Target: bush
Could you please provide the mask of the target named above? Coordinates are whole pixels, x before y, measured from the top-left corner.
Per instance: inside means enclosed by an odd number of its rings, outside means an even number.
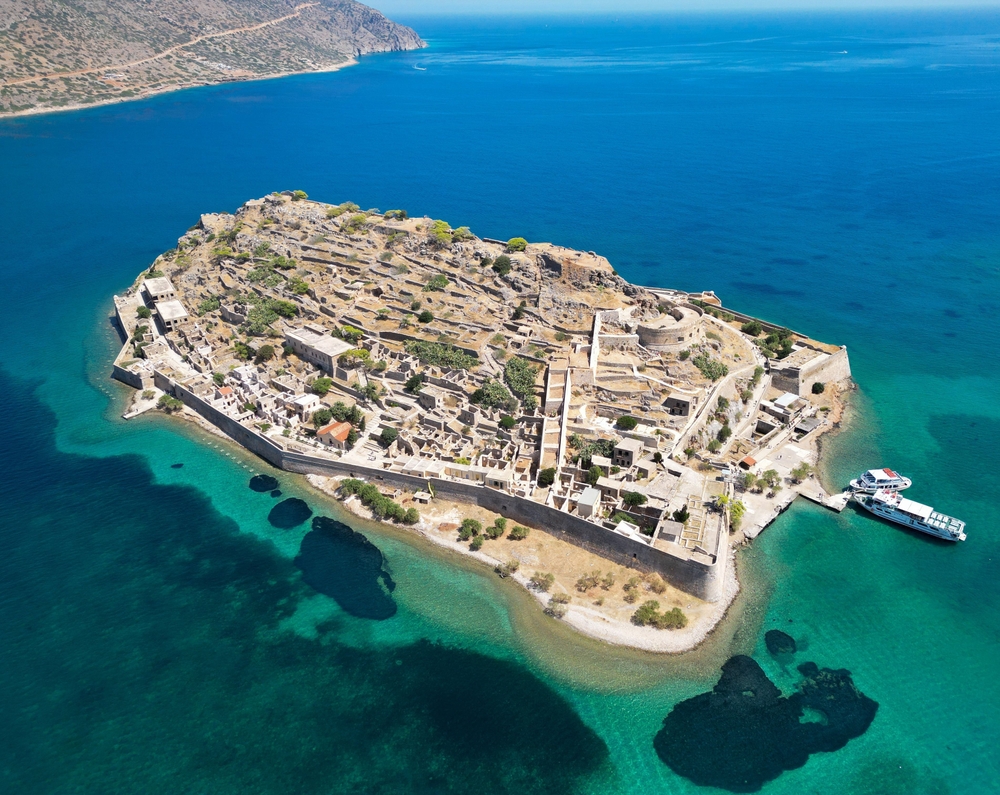
[[[391,427],[384,427],[380,434],[380,440],[383,446],[387,448],[391,446],[393,442],[395,442],[398,437],[398,430]]]
[[[149,319],[152,314],[151,310],[145,306],[140,306],[137,310],[137,316],[142,319]]]
[[[686,505],[674,511],[672,515],[673,520],[677,522],[684,523],[690,518],[690,514]]]
[[[567,594],[561,593],[553,594],[550,600],[553,603],[565,605],[571,601],[571,597]]]
[[[512,267],[510,258],[506,255],[500,255],[492,262],[492,268],[499,276],[503,277],[507,275],[511,272]]]
[[[477,551],[481,549],[485,541],[484,536],[480,535],[476,535],[472,540],[470,544],[469,549],[473,551]]]
[[[638,507],[647,503],[647,499],[646,495],[633,491],[629,491],[624,493],[622,498],[623,504],[629,507]]]
[[[759,337],[763,330],[762,326],[757,320],[752,320],[742,324],[741,329],[742,332],[753,337]]]
[[[507,536],[509,540],[518,541],[526,539],[530,533],[529,528],[519,525],[515,525]]]
[[[812,394],[822,394],[825,390],[825,384],[822,382],[814,382],[811,388]]]
[[[560,619],[564,617],[567,611],[565,603],[556,601],[555,597],[551,598],[549,603],[543,611],[545,614],[557,619]]]
[[[384,216],[386,219],[395,220],[404,220],[408,218],[407,211],[398,209],[396,210],[390,210],[385,213]]]
[[[517,423],[513,416],[507,415],[503,415],[500,420],[500,426],[507,430],[513,429]]]
[[[427,324],[434,320],[434,315],[428,310],[424,310],[417,316],[417,320],[421,323]]]
[[[212,377],[214,383],[218,386],[222,386],[225,381],[225,374],[217,372],[213,372]]]
[[[795,482],[800,482],[806,478],[812,473],[813,469],[810,464],[804,462],[791,470],[790,475]]]
[[[556,468],[550,468],[552,467],[540,470],[537,477],[537,482],[539,487],[545,488],[550,486],[554,483],[557,472]]]
[[[732,428],[727,424],[721,427],[716,436],[720,443],[724,443],[730,438],[732,434]]]
[[[501,564],[497,565],[494,570],[501,578],[505,578],[515,573],[519,568],[519,561],[514,560]]]
[[[323,396],[327,394],[332,386],[333,382],[331,378],[323,376],[315,379],[311,384],[311,388],[314,393],[318,395]]]
[[[606,476],[602,468],[596,465],[589,467],[587,474],[586,480],[589,485],[593,486],[597,484],[600,478]]]
[[[603,590],[608,591],[614,586],[615,582],[615,577],[613,573],[614,572],[610,572],[600,579],[600,586]]]
[[[576,588],[579,592],[584,593],[598,586],[600,582],[600,571],[594,571],[589,574],[582,576],[578,579],[575,585]]]
[[[449,285],[449,281],[447,277],[441,273],[430,278],[423,288],[424,291],[444,291]]]
[[[659,574],[654,572],[647,579],[647,583],[650,589],[657,594],[663,594],[667,589],[667,585],[663,579]]]
[[[714,439],[710,440],[707,446],[708,451],[712,453],[718,452],[721,448],[721,444],[718,439],[712,438]]]
[[[498,539],[502,537],[506,529],[506,520],[501,518],[497,518],[494,523],[484,529],[484,534],[491,539]]]
[[[462,226],[452,231],[452,238],[454,242],[462,242],[474,239],[474,236],[468,226]]]
[[[615,425],[615,427],[620,430],[627,431],[633,430],[638,424],[638,420],[630,416],[624,415],[617,418]]]
[[[417,524],[420,520],[420,516],[416,508],[410,506],[404,513],[402,521],[405,524],[412,525]]]
[[[526,308],[526,301],[522,300],[518,306],[512,314],[512,320],[517,321],[521,320],[524,317]]]
[[[679,354],[679,358],[682,362],[686,360],[690,357],[691,353],[690,349],[684,349]]]
[[[291,197],[292,201],[297,201],[304,200],[308,198],[307,192],[300,190],[296,190],[292,192]]]
[[[514,237],[509,240],[507,244],[508,250],[515,252],[524,252],[527,246],[527,241],[521,237]]]
[[[529,580],[529,586],[537,590],[547,593],[555,581],[554,575],[550,573],[543,574],[536,572]]]

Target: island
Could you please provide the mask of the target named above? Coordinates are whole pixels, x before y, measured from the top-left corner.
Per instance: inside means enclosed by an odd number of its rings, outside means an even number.
[[[133,0],[105,0],[97,5],[79,0],[4,0],[0,5],[0,117],[70,109],[129,100],[188,87],[274,77],[303,72],[331,71],[355,63],[357,57],[370,53],[421,48],[425,44],[412,29],[390,21],[379,12],[352,0],[227,0],[223,3],[206,0],[159,0],[155,3],[138,3]]]
[[[400,526],[484,562],[532,591],[547,613],[605,641],[661,651],[679,651],[695,646],[716,625],[738,590],[733,550],[754,537],[799,495],[839,510],[847,500],[826,494],[814,475],[820,437],[839,425],[851,376],[847,350],[724,307],[716,295],[631,285],[601,256],[548,243],[482,238],[442,220],[313,201],[302,191],[284,191],[246,202],[235,214],[205,214],[113,304],[124,345],[113,363],[113,377],[135,389],[126,419],[154,409],[185,417],[236,442],[278,469],[298,473],[360,515]]]

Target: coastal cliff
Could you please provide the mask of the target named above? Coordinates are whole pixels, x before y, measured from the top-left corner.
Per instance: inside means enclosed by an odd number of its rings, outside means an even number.
[[[225,82],[266,78],[296,73],[334,70],[353,63],[356,57],[371,53],[418,49],[425,44],[413,30],[389,20],[378,11],[351,0],[159,0],[155,5],[129,0],[111,0],[96,5],[82,0],[54,1],[0,0],[0,117],[80,107],[139,98],[181,88]]]

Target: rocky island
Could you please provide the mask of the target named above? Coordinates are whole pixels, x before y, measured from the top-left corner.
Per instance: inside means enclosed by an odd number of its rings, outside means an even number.
[[[352,0],[159,0],[155,4],[124,0],[105,0],[97,5],[77,0],[0,0],[0,116],[18,115],[117,102],[193,86],[280,76],[295,73],[334,70],[355,62],[356,57],[370,53],[421,48],[425,44],[415,32],[384,17],[380,12]]]
[[[232,439],[279,469],[298,472],[363,516],[411,528],[433,541],[479,558],[535,593],[547,612],[603,640],[661,651],[680,651],[701,641],[738,591],[732,553],[737,544],[755,536],[799,494],[837,508],[812,475],[819,436],[837,426],[850,369],[846,350],[724,308],[715,295],[631,285],[600,255],[515,238],[505,241],[482,238],[441,220],[311,201],[303,191],[286,191],[249,201],[234,214],[205,214],[121,296],[115,296],[115,316],[125,341],[113,367],[114,376],[137,390],[126,418],[154,408],[184,416]]]

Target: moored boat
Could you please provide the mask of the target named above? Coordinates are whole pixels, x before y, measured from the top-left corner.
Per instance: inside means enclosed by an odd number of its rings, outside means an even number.
[[[873,494],[855,493],[854,498],[861,506],[875,515],[890,521],[947,541],[962,541],[966,540],[965,522],[935,511],[931,507],[903,497],[898,491],[880,490]]]
[[[911,479],[907,478],[888,468],[869,469],[859,477],[850,481],[850,487],[853,491],[872,494],[880,490],[898,491],[908,488],[912,485]]]

